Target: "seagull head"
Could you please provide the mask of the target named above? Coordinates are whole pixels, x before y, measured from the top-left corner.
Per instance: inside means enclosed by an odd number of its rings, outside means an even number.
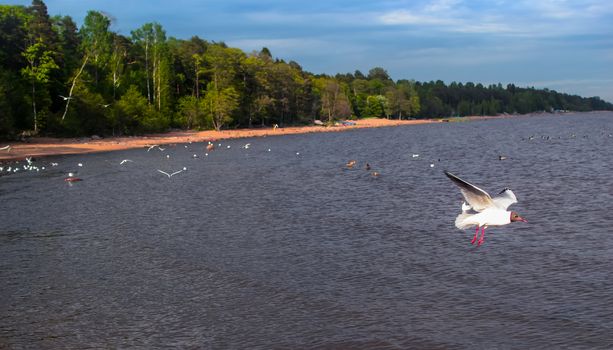
[[[510,214],[510,221],[513,222],[523,222],[527,223],[528,221],[523,218],[516,213],[517,212],[512,211]]]

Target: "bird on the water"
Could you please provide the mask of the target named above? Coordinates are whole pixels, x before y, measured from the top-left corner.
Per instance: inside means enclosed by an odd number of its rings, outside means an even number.
[[[492,198],[487,192],[449,172],[445,171],[446,176],[450,178],[459,188],[466,202],[462,204],[462,213],[458,215],[455,221],[455,226],[459,229],[463,230],[476,225],[475,235],[470,243],[480,246],[484,241],[485,229],[490,226],[501,226],[506,225],[512,222],[528,222],[524,218],[520,217],[516,212],[507,210],[510,205],[517,203],[517,199],[514,193],[508,188],[503,189],[498,196]],[[481,235],[478,241],[477,240],[479,229],[481,229]]]

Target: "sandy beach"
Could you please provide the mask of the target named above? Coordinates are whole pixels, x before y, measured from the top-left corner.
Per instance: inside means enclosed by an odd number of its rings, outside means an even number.
[[[149,145],[156,145],[195,142],[203,142],[215,140],[254,137],[322,132],[338,132],[363,128],[372,128],[422,124],[443,122],[443,120],[435,119],[411,120],[365,119],[354,121],[356,125],[327,127],[321,126],[307,126],[279,128],[275,129],[271,127],[264,128],[242,129],[216,131],[212,130],[202,131],[178,131],[161,134],[129,137],[91,138],[32,138],[25,142],[3,142],[0,147],[10,146],[10,149],[0,150],[0,161],[15,160],[21,160],[27,157],[40,157],[65,154],[79,154],[121,150],[145,147]],[[464,120],[496,118],[500,117],[465,117]]]

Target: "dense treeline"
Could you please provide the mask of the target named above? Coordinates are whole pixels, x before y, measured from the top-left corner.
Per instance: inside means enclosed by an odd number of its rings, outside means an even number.
[[[536,111],[613,109],[613,105],[596,97],[586,98],[544,90],[513,86],[451,83],[447,85],[441,81],[423,83],[406,80],[393,81],[383,68],[372,68],[366,76],[360,72],[332,76],[314,74],[304,71],[298,63],[275,59],[267,48],[247,54],[239,49],[193,37],[188,40],[168,38],[160,23],[147,23],[126,36],[110,31],[111,20],[101,12],[89,11],[80,29],[69,16],[50,17],[43,1],[33,0],[30,7],[0,5],[0,136],[15,135],[24,131],[30,134],[48,134],[61,136],[98,134],[119,135],[163,131],[169,128],[216,129],[277,124],[307,124],[318,118],[329,122],[342,118],[386,117],[391,118],[420,118],[531,112]]]

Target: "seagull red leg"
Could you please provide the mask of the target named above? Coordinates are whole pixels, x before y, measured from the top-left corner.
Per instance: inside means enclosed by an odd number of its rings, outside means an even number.
[[[481,237],[480,238],[478,242],[478,246],[482,245],[484,241],[485,229],[487,227],[483,226],[482,229]]]
[[[471,239],[471,244],[475,244],[475,243],[477,240],[478,235],[479,231],[479,227],[477,224],[475,234],[472,240]]]

